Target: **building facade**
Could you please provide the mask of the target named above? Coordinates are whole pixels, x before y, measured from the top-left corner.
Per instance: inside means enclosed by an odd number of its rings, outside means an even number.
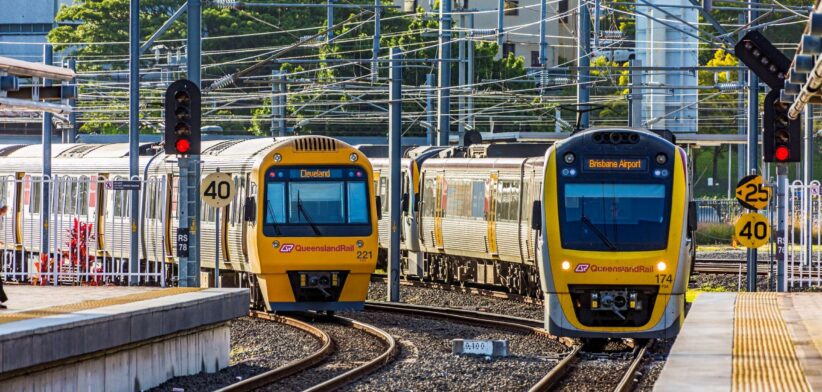
[[[42,62],[43,50],[43,45],[46,41],[47,34],[55,25],[54,19],[61,6],[71,4],[74,0],[1,0],[0,4],[3,10],[0,14],[0,56],[5,56],[27,61]]]

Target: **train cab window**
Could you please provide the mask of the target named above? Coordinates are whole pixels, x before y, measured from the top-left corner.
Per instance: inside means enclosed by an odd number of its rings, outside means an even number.
[[[365,189],[365,183],[360,182],[360,183],[349,182],[347,185],[348,213],[348,221],[351,223],[368,223],[368,215],[369,211],[367,203],[367,193]]]
[[[566,183],[564,187],[564,208],[560,209],[560,217],[562,246],[567,249],[588,250],[609,250],[632,251],[664,249],[667,245],[668,223],[666,218],[668,202],[664,184],[587,183]]]
[[[351,236],[370,235],[372,230],[370,223],[369,190],[367,175],[360,167],[319,167],[299,168],[277,167],[269,169],[266,179],[264,201],[264,233],[268,236]]]

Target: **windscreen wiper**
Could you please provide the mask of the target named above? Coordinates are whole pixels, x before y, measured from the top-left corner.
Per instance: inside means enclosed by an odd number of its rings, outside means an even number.
[[[587,216],[583,215],[581,217],[581,221],[586,224],[607,247],[611,250],[617,250],[617,248],[600,229],[593,224]]]
[[[300,194],[301,193],[297,192],[297,207],[300,214],[302,214],[302,215],[312,228],[316,235],[321,235],[321,232],[318,227],[309,216],[303,206],[301,201]]]
[[[272,218],[271,222],[274,228],[275,232],[278,236],[282,235],[280,228],[276,221],[276,215],[275,215],[273,210],[270,205],[266,201],[266,208],[267,214],[271,213],[270,214]]]

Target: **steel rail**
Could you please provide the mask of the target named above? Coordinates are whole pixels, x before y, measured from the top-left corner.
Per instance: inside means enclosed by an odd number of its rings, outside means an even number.
[[[369,374],[383,366],[391,362],[398,350],[398,347],[394,338],[388,332],[368,324],[348,318],[338,316],[334,316],[334,320],[340,323],[362,331],[376,337],[382,340],[387,349],[377,357],[362,365],[304,390],[304,392],[318,392],[331,391],[340,388]]]
[[[573,367],[573,365],[577,363],[579,354],[582,349],[583,345],[576,345],[568,355],[567,355],[552,368],[542,379],[529,389],[529,392],[540,392],[552,390],[564,377]]]
[[[636,375],[645,359],[648,350],[651,348],[655,341],[653,340],[649,340],[640,348],[635,357],[617,386],[614,390],[616,392],[624,392],[631,391],[635,385],[636,381]]]
[[[336,350],[332,339],[327,333],[316,327],[304,322],[288,317],[281,316],[259,311],[251,311],[249,316],[257,318],[268,320],[276,322],[296,328],[310,334],[322,343],[322,347],[310,355],[290,362],[278,368],[258,374],[249,378],[227,386],[217,390],[219,392],[239,392],[252,391],[270,384],[287,377],[310,368],[318,364],[324,360]]]

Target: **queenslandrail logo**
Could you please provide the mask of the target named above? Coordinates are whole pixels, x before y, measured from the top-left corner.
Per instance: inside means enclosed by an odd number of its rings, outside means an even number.
[[[345,252],[352,252],[356,249],[354,245],[347,245],[343,244],[337,245],[316,245],[306,246],[295,244],[287,243],[289,244],[283,244],[280,248],[280,253],[289,253],[293,251],[298,252]]]
[[[314,170],[300,169],[300,178],[331,178],[331,170],[324,170],[318,169]]]
[[[654,271],[653,267],[644,265],[636,266],[601,266],[594,264],[580,263],[575,267],[575,272],[580,273],[584,273],[589,271],[594,272],[604,272],[627,273],[650,273]]]

